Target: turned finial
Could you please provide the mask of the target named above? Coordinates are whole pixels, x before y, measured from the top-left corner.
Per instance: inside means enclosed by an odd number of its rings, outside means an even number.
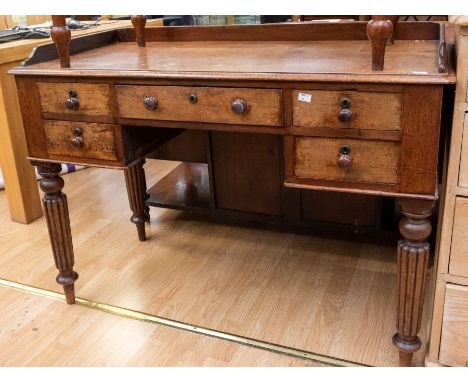
[[[379,16],[372,16],[372,20],[378,21],[387,20],[391,21],[393,26],[393,31],[388,40],[388,45],[393,45],[396,35],[397,31],[398,23],[400,16],[398,15],[390,16],[392,15],[383,15]]]
[[[383,70],[386,44],[388,39],[392,33],[393,29],[393,25],[391,21],[387,20],[370,20],[367,26],[367,34],[372,46],[372,71],[379,71]]]
[[[146,17],[142,15],[133,15],[135,16],[131,16],[131,21],[133,25],[135,30],[136,40],[139,47],[145,47],[145,31]]]
[[[71,37],[71,33],[70,30],[66,24],[66,16],[52,16],[52,22],[51,37],[54,42],[57,49],[58,54],[60,62],[60,66],[63,68],[70,68],[70,54],[69,45]]]

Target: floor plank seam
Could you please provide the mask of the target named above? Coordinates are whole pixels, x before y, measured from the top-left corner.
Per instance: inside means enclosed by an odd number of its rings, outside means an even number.
[[[370,366],[367,365],[333,357],[293,348],[252,338],[220,331],[162,317],[143,312],[138,311],[123,307],[116,306],[77,297],[76,300],[77,305],[122,317],[145,322],[157,325],[161,325],[193,333],[243,345],[293,357],[305,359],[331,366],[353,367],[354,366]],[[0,283],[1,286],[18,290],[35,295],[60,301],[65,301],[65,296],[60,293],[37,287],[32,286],[1,278]]]

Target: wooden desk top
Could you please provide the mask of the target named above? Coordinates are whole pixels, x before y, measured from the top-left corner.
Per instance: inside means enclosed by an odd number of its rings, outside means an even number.
[[[454,79],[450,73],[438,73],[435,57],[437,46],[437,41],[408,41],[402,40],[387,48],[385,68],[383,72],[372,72],[370,59],[371,47],[368,41],[250,41],[148,42],[146,47],[140,48],[133,42],[120,42],[74,55],[71,69],[60,68],[58,59],[23,68],[17,73],[62,76],[76,75],[83,76],[139,76],[160,78],[181,76],[185,78],[237,79],[262,80],[266,79],[283,80],[326,81],[332,74],[333,80],[352,81],[365,78],[366,82],[389,82],[416,83],[420,82],[451,83]]]
[[[455,77],[450,64],[447,72],[438,72],[438,58],[439,42],[434,34],[435,27],[427,24],[421,33],[410,23],[400,26],[401,32],[394,45],[386,46],[384,71],[373,71],[371,64],[371,45],[365,34],[365,24],[350,23],[331,26],[317,25],[265,25],[255,26],[146,28],[147,40],[145,47],[137,47],[131,29],[121,29],[113,36],[91,48],[72,55],[70,68],[61,68],[58,59],[38,63],[15,69],[12,73],[22,75],[151,78],[217,80],[319,81],[346,82],[430,84],[441,84],[454,83]]]

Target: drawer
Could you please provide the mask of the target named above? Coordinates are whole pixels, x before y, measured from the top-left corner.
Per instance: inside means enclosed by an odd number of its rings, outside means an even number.
[[[460,161],[460,165],[459,176],[458,182],[460,187],[468,187],[468,113],[465,113],[464,120],[463,132],[462,141]]]
[[[216,123],[241,124],[277,126],[282,125],[282,106],[281,91],[273,89],[221,88],[199,87],[155,86],[137,86],[124,85],[116,87],[119,110],[119,117],[124,118],[145,119]]]
[[[60,121],[44,121],[44,127],[46,139],[46,147],[49,157],[58,156],[86,158],[109,160],[118,160],[114,128],[115,126],[106,124]]]
[[[37,84],[42,112],[47,113],[69,114],[95,116],[111,116],[109,85],[105,84],[66,83],[56,83],[38,82]]]
[[[452,240],[450,252],[449,273],[458,276],[468,277],[468,198],[462,197],[457,197],[455,201],[455,210],[453,224]]]
[[[399,174],[401,150],[401,143],[388,141],[309,137],[295,137],[294,152],[294,176],[302,178],[308,178],[312,179],[350,181],[395,184],[399,184]]]
[[[320,128],[324,127],[337,128],[351,128],[381,130],[401,130],[402,122],[402,93],[389,93],[346,91],[299,90],[298,90],[293,90],[293,126]]]
[[[445,297],[443,318],[441,338],[439,358],[440,363],[449,366],[468,366],[468,287],[450,284],[447,284]]]

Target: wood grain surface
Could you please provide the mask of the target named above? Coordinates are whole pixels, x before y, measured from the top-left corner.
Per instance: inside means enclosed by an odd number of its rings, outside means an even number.
[[[462,140],[460,143],[461,148],[459,169],[458,184],[461,187],[468,188],[468,111],[463,114],[460,122],[463,123],[463,131],[464,131]]]
[[[315,127],[319,128],[324,127],[346,128],[382,130],[401,130],[402,100],[402,93],[388,93],[345,91],[293,90],[293,126]],[[349,108],[352,113],[352,118],[350,122],[343,122],[339,120],[338,115],[341,109],[340,101],[346,98],[352,102]],[[298,100],[300,93],[312,96],[310,102],[302,101]]]
[[[57,83],[37,82],[38,91],[39,93],[42,112],[55,113],[78,114],[82,114],[94,116],[104,116],[111,115],[110,102],[109,85],[105,84],[65,83]],[[75,110],[71,110],[65,106],[65,101],[70,97],[69,92],[76,91],[76,98],[79,102],[79,108]]]
[[[456,197],[455,204],[455,211],[453,219],[453,223],[452,244],[450,250],[450,254],[449,273],[458,276],[468,277],[468,233],[466,228],[468,225],[468,199],[464,197]]]
[[[394,75],[392,83],[454,83],[453,73],[439,74],[435,57],[437,49],[437,41],[420,40],[416,41],[402,41],[387,48],[385,69],[377,74],[371,68],[371,47],[368,41],[262,41],[218,42],[214,41],[188,42],[147,42],[144,48],[139,47],[134,43],[123,42],[83,52],[72,56],[73,69],[60,69],[57,60],[15,69],[12,73],[19,74],[36,74],[58,76],[110,76],[125,75],[126,77],[204,79],[294,80],[303,81],[341,81],[387,82],[389,74]]]
[[[117,85],[116,89],[119,111],[119,116],[123,118],[156,119],[160,120],[241,124],[248,124],[274,126],[282,125],[282,114],[281,91],[272,89],[221,88],[170,86],[129,86]],[[236,115],[231,110],[231,103],[240,98],[246,102],[247,110],[244,114]],[[145,96],[155,98],[158,104],[155,110],[146,110],[143,101]],[[197,100],[194,104],[188,100],[191,95],[196,96]]]
[[[440,352],[439,358],[441,363],[450,366],[468,366],[468,289],[467,287],[450,284],[446,284],[446,288],[443,319],[441,339]]]
[[[294,175],[303,178],[356,181],[395,184],[399,183],[400,143],[392,142],[365,140],[321,138],[295,137],[295,159]],[[348,145],[351,149],[350,155],[353,161],[350,169],[342,169],[337,162],[340,151],[342,145]]]
[[[44,121],[44,127],[46,138],[47,152],[52,158],[61,156],[83,158],[92,158],[106,160],[118,160],[113,125],[77,122],[53,121]],[[73,147],[70,142],[74,136],[74,129],[82,129],[83,147]]]
[[[28,154],[22,118],[17,96],[16,95],[17,91],[14,77],[7,74],[8,70],[20,63],[17,62],[4,63],[0,65],[0,165],[8,198],[9,208],[9,213],[13,221],[26,224],[42,216],[42,212],[35,173],[33,168],[25,158]]]
[[[389,340],[394,332],[396,304],[396,264],[394,243],[377,243],[319,235],[295,233],[252,224],[242,225],[222,223],[184,212],[155,208],[151,210],[151,225],[146,227],[149,240],[143,243],[138,242],[129,219],[129,210],[122,171],[100,169],[87,169],[64,176],[66,185],[63,191],[68,194],[72,233],[80,278],[76,284],[76,292],[78,296],[181,320],[213,328],[371,365],[398,365],[398,353]],[[44,218],[26,226],[11,223],[5,213],[7,208],[4,193],[0,192],[0,222],[4,228],[0,233],[0,277],[60,292],[61,288],[51,276],[56,273],[51,256]],[[154,183],[174,168],[179,163],[148,160],[145,168],[148,184]],[[92,342],[109,331],[108,324],[95,326],[89,323],[83,331],[68,331],[69,335]],[[424,363],[424,349],[415,354],[414,366]],[[421,336],[424,348],[426,340],[425,329],[428,317],[424,316]],[[167,358],[177,358],[180,353],[168,349]],[[151,353],[141,352],[136,359],[152,358]],[[64,354],[49,347],[55,359]],[[68,324],[59,318],[50,325]],[[190,349],[192,344],[179,341],[180,345]],[[90,325],[97,331],[87,335]],[[116,328],[115,333],[126,333],[124,329]],[[90,360],[84,350],[80,357]],[[149,346],[154,350],[154,342],[149,338]],[[196,353],[205,354],[202,346]],[[48,307],[43,309],[50,318]],[[79,324],[74,320],[71,327]],[[107,351],[104,346],[99,353]],[[101,357],[91,354],[97,360]]]
[[[0,297],[2,301],[0,309],[2,332],[0,339],[0,366],[92,366],[96,367],[143,366],[262,366],[266,367],[281,366],[321,366],[321,364],[306,360],[295,358],[178,330],[111,315],[81,306],[66,306],[63,302],[29,294],[0,286]]]

